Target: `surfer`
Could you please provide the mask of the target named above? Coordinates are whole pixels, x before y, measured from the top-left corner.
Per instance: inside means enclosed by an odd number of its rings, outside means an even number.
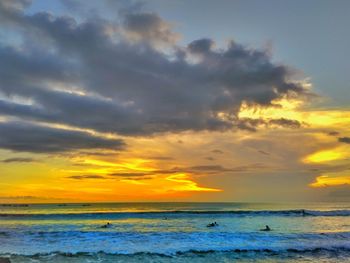
[[[110,222],[106,222],[108,223],[100,227],[103,228],[109,228],[111,226]]]
[[[215,223],[211,223],[206,226],[208,227],[213,227],[218,226],[217,222],[213,222]]]
[[[301,212],[302,212],[302,215],[303,217],[306,216],[305,210],[303,208]]]
[[[264,229],[260,229],[260,231],[271,231],[270,227],[267,225],[266,225]]]

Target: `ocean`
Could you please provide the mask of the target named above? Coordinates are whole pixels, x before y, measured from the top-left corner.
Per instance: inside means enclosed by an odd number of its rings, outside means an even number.
[[[8,258],[12,262],[167,262],[350,262],[350,203],[309,203],[287,204],[246,203],[85,203],[83,204],[41,204],[19,205],[0,205],[0,258]],[[272,231],[260,231],[266,224]],[[207,227],[211,222],[217,222],[217,226]],[[101,227],[109,222],[111,226]]]

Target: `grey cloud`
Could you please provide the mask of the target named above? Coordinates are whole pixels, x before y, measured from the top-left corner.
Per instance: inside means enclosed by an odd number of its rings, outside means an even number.
[[[329,191],[329,197],[335,198],[344,199],[350,200],[350,189],[349,184],[343,184],[345,185],[336,186],[332,186],[332,190]]]
[[[123,179],[138,180],[149,179],[153,177],[150,177],[151,173],[128,172],[120,173],[122,172],[120,172],[115,172],[117,173],[113,173],[105,175],[72,175],[65,178],[77,180],[94,179],[99,179],[108,180],[118,178]]]
[[[80,156],[82,155],[95,156],[108,156],[115,155],[118,153],[109,151],[107,152],[95,152],[85,151],[82,151],[78,152],[79,157]]]
[[[268,167],[263,164],[259,163],[255,163],[253,164],[245,165],[228,168],[224,167],[220,165],[206,165],[194,166],[186,168],[184,168],[185,171],[195,173],[207,173],[205,174],[219,173],[234,172],[232,173],[239,172],[247,172],[253,170],[260,169],[264,169]]]
[[[74,176],[69,176],[65,178],[78,180],[89,179],[106,179],[106,177],[99,175],[72,175]]]
[[[342,137],[338,138],[338,141],[344,143],[350,144],[350,137]]]
[[[239,120],[237,124],[237,127],[242,130],[246,130],[252,132],[256,132],[259,125],[266,124],[264,123],[266,122],[261,119],[260,119],[243,118]]]
[[[144,176],[140,177],[125,177],[121,179],[131,181],[136,181],[147,180],[154,179],[154,177],[150,176]]]
[[[22,11],[31,4],[32,0],[2,0],[1,3],[1,5],[2,9],[7,10],[10,12]]]
[[[243,130],[245,130],[253,132],[257,131],[259,127],[273,128],[274,127],[282,127],[286,128],[295,129],[300,128],[303,124],[299,122],[300,121],[283,118],[275,119],[270,119],[264,120],[266,119],[259,119],[243,118],[239,120],[238,121],[237,127]]]
[[[335,131],[331,131],[327,133],[328,135],[332,136],[336,136],[340,134],[339,132]]]
[[[94,136],[84,132],[61,129],[36,125],[31,123],[13,122],[0,122],[0,148],[16,151],[40,153],[53,153],[83,149],[97,149],[101,148],[106,149],[122,150],[125,146],[124,141],[117,139],[107,139]]]
[[[11,19],[16,19],[17,14],[18,15],[26,8],[30,5],[32,1],[30,0],[3,0],[1,1],[0,2],[0,21],[5,22],[13,20]]]
[[[232,173],[241,172],[246,172],[257,169],[263,169],[267,167],[263,164],[257,163],[252,164],[227,168],[220,165],[203,165],[184,167],[174,167],[169,169],[157,170],[150,172],[146,174],[142,174],[142,176],[148,175],[163,174],[163,175],[177,173],[182,173],[203,174],[208,174],[225,173],[234,172]]]
[[[193,166],[188,168],[189,171],[206,172],[220,172],[231,171],[231,169],[228,169],[223,167],[219,165],[200,165],[198,166]]]
[[[258,124],[244,123],[236,116],[243,101],[254,104],[270,105],[273,100],[285,95],[303,96],[308,93],[298,83],[290,81],[291,73],[287,66],[274,64],[266,52],[258,50],[254,50],[232,42],[225,49],[214,49],[214,40],[208,39],[196,40],[184,48],[173,43],[175,35],[168,24],[155,13],[132,12],[123,14],[124,22],[117,25],[113,22],[100,18],[91,19],[87,17],[85,22],[79,22],[73,17],[41,13],[27,15],[23,11],[25,1],[18,1],[20,8],[9,7],[3,4],[7,1],[0,4],[0,14],[7,23],[0,25],[0,29],[13,30],[25,39],[26,46],[15,46],[11,43],[4,42],[0,48],[0,90],[6,96],[0,102],[0,114],[37,122],[61,123],[103,132],[110,132],[130,136],[143,136],[163,132],[173,132],[211,130],[220,131],[236,128],[243,128],[255,130]],[[25,143],[24,139],[31,139],[28,135],[18,139],[27,147],[13,147],[11,143],[17,138],[7,132],[1,140],[4,148],[29,150],[27,146],[33,145],[35,151],[58,151],[71,149],[96,147],[89,144],[92,137],[88,137],[86,146],[79,140],[71,146],[56,146],[46,150],[39,138],[35,138],[37,146],[30,142]],[[141,36],[139,41],[132,43],[121,34],[111,37],[108,32],[109,27],[122,27],[124,31]],[[172,57],[146,42],[155,41],[167,42],[175,52]],[[291,120],[270,120],[270,125],[295,127],[299,124]],[[189,62],[190,56],[201,53],[199,60],[195,63]],[[32,101],[26,104],[16,101],[17,97]],[[62,145],[67,145],[72,141],[65,136],[67,144],[62,140]],[[221,113],[230,116],[226,119],[219,118]],[[102,148],[110,148],[105,144],[100,141]],[[44,134],[40,133],[42,142],[46,138]],[[61,89],[73,89],[73,93]],[[76,92],[81,90],[85,95]]]
[[[122,177],[141,177],[146,176],[152,174],[152,173],[135,172],[117,172],[115,173],[108,174],[111,176]]]
[[[224,152],[218,149],[215,149],[210,152],[212,152],[218,154],[223,154]]]
[[[61,4],[62,2],[63,7],[64,7],[68,10],[79,11],[79,9],[81,9],[82,2],[81,1],[73,0],[60,0]]]
[[[170,24],[164,20],[155,13],[126,13],[124,17],[123,24],[125,30],[128,36],[138,41],[143,41],[155,44],[174,44],[179,39],[179,35],[173,32]]]
[[[150,172],[137,172],[133,171],[129,172],[118,172],[109,174],[110,176],[125,177],[139,177],[155,175],[159,174],[160,175],[164,175],[176,173],[182,173],[205,174],[210,174],[230,172],[243,172],[248,171],[254,169],[262,169],[267,167],[262,164],[256,163],[258,164],[254,164],[229,168],[224,167],[220,165],[203,165],[184,167],[174,167],[169,169],[157,170]]]
[[[258,152],[264,155],[271,155],[267,152],[262,150],[258,150]]]
[[[164,161],[170,160],[174,160],[174,159],[173,157],[165,156],[148,156],[150,157],[146,157],[146,158],[154,160],[166,160]]]
[[[301,123],[299,121],[295,120],[288,119],[282,118],[278,119],[272,119],[268,121],[269,126],[270,125],[273,125],[285,127],[292,128],[299,128],[301,127]]]
[[[325,173],[340,172],[346,171],[350,170],[350,166],[349,164],[345,164],[333,165],[321,164],[323,165],[313,165],[313,167],[309,169],[313,171],[317,171],[321,173]]]
[[[35,162],[38,160],[31,158],[18,157],[14,158],[10,158],[2,160],[1,161],[1,162],[6,163],[28,163]]]
[[[84,179],[105,179],[120,178],[124,179],[137,180],[150,179],[157,175],[167,175],[177,173],[189,173],[197,175],[205,174],[209,175],[210,174],[235,173],[239,173],[252,171],[258,169],[264,169],[268,167],[263,164],[256,163],[252,164],[228,168],[224,167],[220,165],[204,165],[185,167],[175,167],[168,169],[159,170],[155,170],[150,172],[140,172],[131,170],[128,172],[119,172],[110,173],[106,175],[102,176],[98,175],[78,175],[70,176],[67,178],[79,180]]]
[[[114,132],[125,133],[134,127],[138,119],[138,115],[135,111],[133,114],[131,109],[128,113],[128,106],[116,105],[114,102],[92,96],[84,96],[57,91],[49,91],[41,89],[36,89],[30,97],[35,100],[41,103],[35,106],[33,105],[26,105],[0,100],[0,113],[20,117],[31,120],[55,123],[62,123],[85,128],[90,128],[104,132]],[[126,120],[129,116],[132,120]],[[117,119],[120,122],[112,122]],[[128,126],[125,125],[127,121]]]
[[[197,40],[190,43],[188,46],[189,51],[193,53],[197,53],[201,54],[202,53],[206,53],[210,51],[214,46],[214,44],[215,44],[213,40],[206,38],[198,40]]]

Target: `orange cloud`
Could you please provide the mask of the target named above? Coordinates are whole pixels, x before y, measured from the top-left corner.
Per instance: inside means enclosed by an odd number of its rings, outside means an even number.
[[[307,156],[307,157],[302,160],[306,163],[321,163],[325,162],[334,161],[340,159],[344,157],[344,154],[338,150],[337,149],[334,149],[330,150],[325,150],[319,151]]]
[[[309,185],[312,187],[316,187],[314,188],[321,187],[337,186],[342,185],[350,185],[350,175],[335,174],[334,172],[334,174],[330,174],[318,176],[314,182]]]
[[[167,177],[166,179],[173,182],[179,183],[179,185],[174,186],[173,189],[175,191],[198,191],[215,192],[219,192],[223,190],[219,189],[203,187],[198,186],[198,184],[190,179],[189,176],[183,173],[179,173]]]

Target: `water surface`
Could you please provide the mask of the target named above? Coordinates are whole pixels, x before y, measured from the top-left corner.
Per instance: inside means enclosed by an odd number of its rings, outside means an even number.
[[[266,204],[248,203],[99,203],[97,204],[34,204],[26,206],[8,205],[0,205],[0,256],[10,258],[12,262],[187,262],[308,262],[312,261],[331,262],[350,262],[350,205],[345,203]],[[268,224],[273,230],[269,232],[259,231]],[[217,227],[208,228],[207,224],[216,221]],[[101,228],[107,222],[112,223],[109,228]]]

